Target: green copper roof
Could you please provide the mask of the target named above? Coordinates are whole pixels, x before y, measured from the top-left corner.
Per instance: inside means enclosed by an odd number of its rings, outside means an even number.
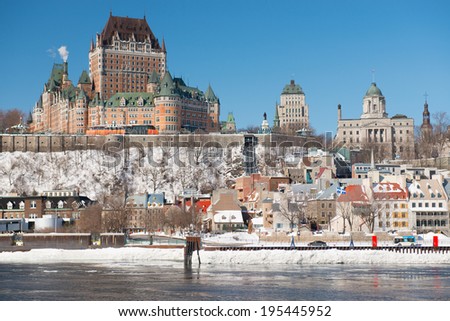
[[[383,96],[381,90],[377,87],[375,82],[373,82],[367,91],[365,95],[366,96]]]
[[[52,70],[50,77],[47,83],[48,90],[52,91],[54,90],[61,85],[62,81],[62,77],[64,72],[64,65],[55,63]]]
[[[150,83],[154,83],[158,84],[160,82],[160,78],[158,74],[157,74],[155,70],[154,70],[150,76],[149,77],[148,82]]]
[[[82,89],[78,91],[77,99],[84,99],[86,98],[86,94],[85,93]]]
[[[180,96],[177,92],[175,84],[171,76],[169,71],[166,71],[160,85],[160,90],[158,94],[158,96]]]
[[[227,122],[230,123],[235,123],[235,119],[233,113],[231,112],[229,112],[227,118]]]
[[[117,108],[115,107],[153,107],[153,100],[154,96],[153,93],[125,92],[127,93],[117,93],[111,97],[106,102],[106,107],[113,108],[111,107]],[[121,106],[121,103],[124,99],[124,106]],[[142,106],[139,103],[142,98]]]
[[[91,82],[90,78],[88,74],[84,69],[79,79],[78,83],[81,84],[91,84]]]
[[[75,100],[77,96],[77,88],[75,87],[71,84],[71,85],[66,88],[65,88],[61,91],[63,98],[67,99],[70,101],[75,101]]]
[[[205,97],[207,101],[212,102],[218,102],[218,99],[211,87],[209,84],[207,91],[205,93]]]
[[[283,90],[282,93],[283,95],[288,94],[304,94],[304,93],[300,85],[296,84],[295,84],[294,80],[291,80],[290,84],[286,85]]]

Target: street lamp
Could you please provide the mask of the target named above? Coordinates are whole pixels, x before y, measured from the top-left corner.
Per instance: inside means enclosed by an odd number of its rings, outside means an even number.
[[[56,202],[55,211],[56,209],[55,220],[55,227],[54,232],[57,233],[57,225],[58,209],[58,202]]]

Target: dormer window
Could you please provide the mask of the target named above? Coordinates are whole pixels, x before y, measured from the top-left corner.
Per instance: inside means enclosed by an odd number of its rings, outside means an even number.
[[[23,210],[25,206],[25,204],[22,200],[19,204],[19,209]]]
[[[144,105],[144,101],[142,97],[139,97],[138,102],[137,100],[137,105],[141,107]]]
[[[12,208],[13,210],[13,204],[10,200],[7,204],[7,209],[11,210]]]
[[[120,100],[120,106],[122,107],[126,106],[126,100],[123,96]]]
[[[62,209],[64,204],[64,203],[61,199],[58,203],[58,209]]]

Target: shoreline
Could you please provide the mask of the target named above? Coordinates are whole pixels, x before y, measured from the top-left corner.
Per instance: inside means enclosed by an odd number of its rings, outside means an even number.
[[[295,265],[312,264],[322,265],[335,264],[415,264],[419,265],[440,264],[450,264],[450,254],[436,253],[399,253],[380,250],[373,251],[365,250],[358,250],[344,251],[336,249],[314,250],[304,250],[300,251],[290,250],[270,250],[264,249],[257,251],[208,251],[200,250],[201,266],[224,265],[286,265],[291,264]],[[97,264],[122,263],[151,264],[155,265],[172,263],[183,265],[184,255],[184,249],[139,248],[134,247],[89,249],[75,250],[51,249],[35,249],[25,252],[0,252],[0,264],[20,264],[85,263]],[[198,266],[196,255],[194,252],[192,267]]]

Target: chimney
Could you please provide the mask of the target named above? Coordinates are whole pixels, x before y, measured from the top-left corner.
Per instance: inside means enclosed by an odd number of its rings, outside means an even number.
[[[341,105],[339,103],[338,106],[338,121],[341,120],[342,113],[341,109]]]

